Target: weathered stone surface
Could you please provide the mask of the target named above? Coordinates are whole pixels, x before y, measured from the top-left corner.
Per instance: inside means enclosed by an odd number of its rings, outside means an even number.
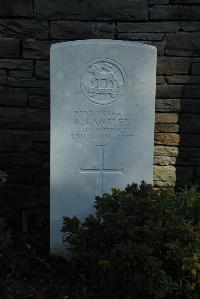
[[[11,185],[5,184],[0,190],[0,197],[7,201],[12,208],[15,209],[24,209],[36,206],[37,190],[36,186],[32,186],[28,185],[29,186],[23,185]]]
[[[179,145],[180,141],[180,135],[176,133],[155,133],[155,144],[159,145],[163,144],[161,145]]]
[[[161,165],[165,166],[170,165],[175,165],[176,161],[176,157],[160,156],[155,156],[154,159],[154,164],[156,165],[160,165],[161,167]]]
[[[156,113],[155,122],[158,123],[177,123],[179,118],[178,114],[174,113]]]
[[[49,80],[38,80],[34,78],[28,79],[16,79],[18,78],[12,79],[8,78],[8,80],[3,84],[7,86],[13,87],[36,88],[49,88],[50,83]]]
[[[200,86],[198,85],[175,85],[160,84],[162,85],[157,85],[157,98],[166,98],[170,99],[171,98],[181,98],[185,99],[194,98],[199,99],[200,91]]]
[[[189,135],[188,133],[184,134],[182,132],[181,137],[180,146],[195,147],[199,147],[200,143],[200,134],[198,135],[199,134],[194,134],[194,135],[190,133]]]
[[[163,84],[157,86],[156,93],[157,98],[164,98],[168,99],[173,98],[179,98],[181,96],[182,92],[182,86],[178,85],[173,85]]]
[[[51,38],[58,39],[62,39],[71,40],[76,39],[97,38],[114,38],[115,34],[115,27],[114,23],[94,22],[90,22],[70,21],[53,21],[55,22],[51,22],[50,30]]]
[[[114,40],[96,40],[70,42],[54,45],[51,49],[51,90],[52,94],[51,101],[51,214],[51,252],[55,253],[60,251],[62,244],[62,237],[59,233],[59,226],[62,221],[63,211],[67,208],[67,216],[76,215],[81,217],[92,210],[94,196],[109,192],[112,187],[124,188],[130,182],[141,182],[141,178],[147,182],[152,182],[154,115],[156,64],[156,48],[137,43]],[[118,89],[117,97],[112,91],[116,92],[116,85]],[[99,174],[100,166],[102,174],[100,178]],[[97,80],[97,85],[94,78],[102,78]],[[106,83],[108,78],[112,83]],[[69,194],[66,202],[66,192]],[[112,170],[106,172],[106,168]],[[85,193],[81,192],[85,187]],[[123,96],[121,92],[125,89]]]
[[[156,99],[156,111],[159,112],[179,112],[182,108],[180,99]]]
[[[176,163],[178,165],[200,165],[200,152],[199,148],[187,147],[180,147],[179,150],[179,152]]]
[[[26,106],[27,104],[27,91],[21,88],[17,88],[3,87],[1,85],[0,90],[0,105],[3,106]]]
[[[38,168],[23,167],[19,166],[21,167],[14,167],[7,169],[7,183],[10,184],[21,184],[38,185],[44,184],[48,185],[49,183],[49,170],[47,169],[36,167]]]
[[[49,79],[50,75],[50,64],[49,60],[38,60],[37,62],[36,60],[35,69],[35,74],[36,78],[41,79]]]
[[[11,17],[15,16],[20,17],[32,17],[33,13],[33,4],[32,0],[8,0],[4,1],[2,0],[0,3],[0,16],[5,17]]]
[[[170,5],[154,5],[153,7],[149,9],[150,13],[150,19],[156,20],[160,20],[164,19],[169,20],[199,20],[199,6],[192,5],[190,6]]]
[[[45,110],[41,110],[30,108],[11,108],[2,107],[4,108],[0,108],[0,126],[1,128],[20,129],[49,129],[49,112]]]
[[[136,41],[158,41],[163,39],[164,35],[164,33],[139,33],[129,32],[127,33],[118,33],[118,38],[120,39],[124,39]]]
[[[157,49],[157,54],[158,56],[163,55],[164,55],[164,53],[165,41],[163,40],[159,41],[139,41],[139,42],[150,45],[155,46]],[[123,34],[120,34],[120,39],[124,40],[128,40],[127,39]]]
[[[49,153],[50,151],[50,144],[46,143],[34,143],[33,146],[33,150],[34,152],[43,153]]]
[[[157,55],[159,56],[164,55],[165,41],[166,40],[161,40],[163,41],[146,41],[143,43],[148,44],[154,46],[157,48]]]
[[[23,43],[23,57],[25,58],[42,59],[47,59],[49,56],[49,50],[51,43],[50,41],[41,41],[35,40],[29,39],[31,40],[25,40]]]
[[[38,95],[32,95],[34,96],[29,96],[28,99],[28,103],[29,107],[38,108],[49,108],[50,104],[49,99],[49,97],[42,96]]]
[[[41,207],[46,207],[46,208],[48,207],[49,209],[49,205],[50,191],[50,187],[48,186],[41,186],[39,187],[38,202],[38,206]]]
[[[33,71],[28,71],[16,70],[12,70],[14,71],[9,71],[8,76],[9,80],[10,78],[13,79],[31,79],[33,76]]]
[[[171,3],[178,4],[200,4],[200,0],[172,0]]]
[[[121,33],[130,32],[136,32],[140,33],[145,32],[151,33],[160,32],[177,32],[179,29],[179,24],[176,22],[154,22],[136,23],[130,23],[124,22],[126,23],[118,23],[117,26],[117,31]]]
[[[33,60],[29,60],[15,59],[0,59],[0,68],[11,70],[19,69],[20,70],[32,70],[33,68]]]
[[[198,63],[193,63],[192,66],[192,74],[195,75],[200,75],[200,62]]]
[[[43,174],[42,168],[31,168],[15,167],[7,170],[7,183],[10,184],[28,184],[33,185],[31,184],[36,184],[40,183],[40,182],[39,178],[44,175]],[[37,175],[38,176],[38,180],[34,180],[34,179]]]
[[[181,97],[183,98],[190,99],[188,98],[200,99],[200,85],[186,85],[184,86],[183,84],[182,88]]]
[[[157,156],[162,156],[177,157],[178,155],[178,147],[168,146],[162,146],[156,145],[154,148],[154,155]]]
[[[170,55],[179,55],[183,56],[196,55],[200,55],[200,34],[199,32],[191,33],[181,32],[177,32],[179,33],[171,33],[167,34],[166,45],[166,53]]]
[[[20,57],[20,40],[11,38],[0,38],[0,58],[16,58]]]
[[[200,113],[200,101],[198,100],[186,99],[182,99],[180,103],[181,103],[181,110],[179,110],[183,113]]]
[[[35,0],[35,14],[37,18],[46,18],[54,20],[68,19],[83,20],[113,20],[117,19],[124,20],[144,20],[148,19],[148,5],[147,0],[130,0],[132,1],[124,0],[123,2],[120,0],[104,0],[100,1],[88,0],[85,1],[73,0],[73,2],[70,0],[61,0],[57,1],[45,0],[43,1],[39,0]]]
[[[7,79],[6,78],[6,71],[4,70],[0,70],[0,81]]]
[[[50,140],[50,132],[46,130],[40,130],[38,131],[33,131],[32,134],[32,140],[35,142],[49,142]]]
[[[29,151],[33,148],[32,147],[31,133],[27,131],[15,130],[0,130],[0,140],[4,141],[0,143],[0,151],[12,151],[14,150],[15,152],[19,151],[26,152],[24,151]]]
[[[156,78],[156,84],[166,84],[166,81],[164,76],[162,75],[157,75]]]
[[[200,102],[199,100],[185,99],[157,99],[156,102],[156,111],[159,112],[173,112],[192,113],[200,113]]]
[[[155,165],[154,168],[154,181],[157,185],[168,186],[166,185],[173,186],[174,186],[176,181],[176,169],[175,167],[170,165],[171,166],[161,166]]]
[[[28,88],[27,87],[28,95],[40,95],[49,96],[50,94],[50,87],[48,86],[40,86],[42,87]]]
[[[200,118],[198,114],[181,114],[180,117],[180,131],[186,133],[199,133],[200,135]]]
[[[200,31],[200,21],[181,21],[180,24],[180,29],[187,32]]]
[[[152,4],[169,4],[169,0],[149,0],[149,3]]]
[[[177,74],[188,73],[191,64],[191,60],[190,58],[182,57],[160,57],[158,58],[157,69],[157,73],[160,74]]]
[[[46,39],[48,38],[49,30],[48,22],[46,21],[37,21],[33,19],[23,19],[13,18],[11,19],[0,19],[0,37],[4,37],[25,38],[29,38],[27,39],[33,38],[42,39]]]
[[[187,75],[170,75],[172,76],[167,76],[167,82],[170,84],[200,84],[200,76],[193,75],[195,76]],[[194,70],[197,71],[198,73],[198,70]],[[200,75],[200,70],[199,73]]]
[[[155,132],[168,133],[166,132],[172,133],[176,133],[180,131],[180,128],[178,124],[176,124],[162,123],[164,124],[160,123],[158,124],[156,124],[155,127]]]
[[[193,184],[193,169],[192,167],[178,166],[176,168],[176,183],[178,186],[182,186],[189,185]]]
[[[26,152],[28,153],[0,153],[0,166],[1,168],[16,167],[41,167],[43,162],[42,159],[42,155],[38,153]]]

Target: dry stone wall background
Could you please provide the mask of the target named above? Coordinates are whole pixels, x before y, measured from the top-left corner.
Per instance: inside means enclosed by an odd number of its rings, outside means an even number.
[[[0,191],[0,197],[4,204],[1,213],[9,215],[10,219],[16,218],[15,222],[24,232],[44,228],[48,229],[49,195],[49,124],[50,117],[49,108],[50,99],[49,94],[49,48],[52,43],[70,40],[93,38],[105,38],[131,40],[149,44],[156,46],[158,51],[156,115],[155,136],[154,180],[157,185],[191,184],[200,183],[200,0],[60,0],[0,0],[0,153],[0,169],[6,169],[8,176],[7,184]]]

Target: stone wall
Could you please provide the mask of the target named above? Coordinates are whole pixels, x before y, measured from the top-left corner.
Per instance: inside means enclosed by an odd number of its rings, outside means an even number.
[[[2,215],[7,213],[12,220],[14,215],[17,224],[24,232],[49,226],[47,221],[49,205],[49,48],[52,43],[69,40],[93,38],[104,38],[132,40],[157,46],[158,52],[156,116],[155,137],[155,171],[154,175],[155,183],[160,185],[189,184],[200,183],[200,0],[71,0],[0,0],[0,153],[0,169],[5,169],[8,174],[8,182],[0,191],[0,196],[3,203]]]

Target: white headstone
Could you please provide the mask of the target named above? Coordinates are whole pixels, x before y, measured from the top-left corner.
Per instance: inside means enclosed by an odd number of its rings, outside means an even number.
[[[82,219],[93,211],[94,197],[110,191],[112,187],[123,188],[129,183],[135,182],[139,183],[143,180],[152,183],[155,102],[156,68],[156,48],[151,46],[129,41],[109,40],[83,40],[56,44],[51,47],[51,208],[50,218],[51,224],[51,253],[58,254],[62,251],[62,235],[61,230],[64,216],[71,216],[76,215]]]

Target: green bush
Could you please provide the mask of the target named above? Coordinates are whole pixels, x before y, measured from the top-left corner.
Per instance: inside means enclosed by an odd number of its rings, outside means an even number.
[[[77,285],[80,298],[128,299],[165,298],[200,298],[200,194],[194,187],[189,190],[176,191],[170,188],[164,189],[156,189],[149,185],[143,183],[139,186],[135,184],[130,185],[123,191],[113,189],[111,195],[105,194],[101,197],[97,197],[95,202],[96,216],[89,215],[83,223],[76,217],[64,217],[64,242],[72,263],[79,274]]]

